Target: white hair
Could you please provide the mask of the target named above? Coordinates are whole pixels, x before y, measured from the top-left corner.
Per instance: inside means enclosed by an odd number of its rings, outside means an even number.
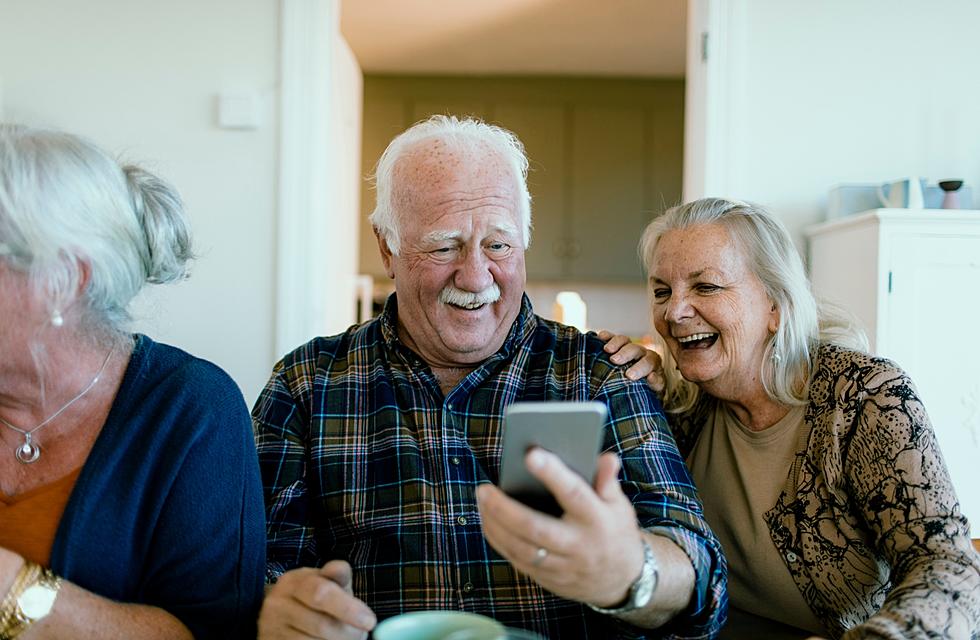
[[[69,133],[0,124],[0,258],[14,268],[28,274],[35,290],[54,314],[74,299],[85,269],[89,278],[80,300],[84,305],[83,321],[89,330],[119,334],[129,318],[126,308],[145,283],[165,283],[185,278],[187,262],[192,258],[189,230],[180,198],[171,186],[137,166],[122,166],[93,144]]]
[[[393,139],[379,159],[373,178],[376,191],[376,207],[368,219],[394,255],[398,255],[400,249],[399,218],[393,199],[395,170],[397,163],[422,141],[438,140],[460,151],[484,151],[487,146],[500,155],[513,174],[518,190],[518,217],[522,230],[523,249],[530,247],[531,223],[531,199],[527,186],[528,160],[522,143],[513,133],[499,126],[491,125],[470,117],[460,119],[454,116],[436,115],[417,123]]]
[[[762,365],[761,380],[770,399],[788,405],[801,405],[807,401],[809,377],[813,369],[816,346],[822,341],[867,350],[867,339],[852,318],[842,310],[823,303],[818,305],[811,291],[802,260],[785,226],[761,206],[744,202],[715,198],[706,198],[669,209],[649,224],[641,238],[639,252],[648,275],[653,264],[659,240],[667,231],[683,229],[699,225],[718,224],[726,229],[745,257],[751,270],[761,281],[768,296],[779,311],[779,326],[767,344]],[[669,350],[663,348],[664,370],[667,386],[663,402],[670,411],[683,411],[693,407],[701,392],[697,387],[681,378]]]

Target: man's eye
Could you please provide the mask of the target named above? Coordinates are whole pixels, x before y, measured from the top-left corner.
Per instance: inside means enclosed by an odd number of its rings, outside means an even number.
[[[453,261],[456,255],[456,247],[438,247],[427,252],[429,259],[439,263],[447,263]]]
[[[717,291],[722,288],[718,286],[713,284],[704,283],[697,285],[696,290],[703,293],[712,293]]]
[[[495,242],[488,245],[489,250],[496,252],[503,251],[509,248],[509,245],[502,242]]]
[[[655,288],[653,291],[653,295],[654,299],[659,301],[664,300],[668,298],[670,294],[670,290],[666,288]]]

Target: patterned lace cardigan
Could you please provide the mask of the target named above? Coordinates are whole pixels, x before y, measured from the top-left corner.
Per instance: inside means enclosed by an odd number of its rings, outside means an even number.
[[[980,638],[980,556],[971,547],[968,524],[962,514],[926,411],[909,377],[891,361],[825,344],[819,350],[798,453],[776,505],[765,514],[771,536],[803,596],[832,638],[865,639]],[[715,401],[708,399],[671,422],[683,455],[689,454]],[[965,492],[979,487],[959,487]]]

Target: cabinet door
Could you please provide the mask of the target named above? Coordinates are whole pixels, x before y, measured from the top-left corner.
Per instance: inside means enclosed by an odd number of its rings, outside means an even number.
[[[564,109],[559,106],[545,106],[522,104],[498,104],[494,111],[494,122],[514,132],[523,143],[529,160],[528,187],[532,197],[532,218],[533,228],[531,246],[526,255],[527,277],[539,280],[558,280],[564,274],[563,265],[562,243],[568,234],[565,224],[564,210],[565,206],[563,187],[565,183],[563,176],[565,168]]]
[[[646,145],[644,178],[645,182],[644,199],[644,211],[647,221],[658,215],[670,207],[682,204],[682,200],[684,129],[684,114],[682,109],[663,107],[650,110],[647,115],[648,123],[647,128],[651,138]]]
[[[887,320],[878,352],[894,360],[910,374],[920,393],[934,427],[965,515],[970,519],[974,537],[980,537],[980,444],[980,342],[975,339],[975,327],[980,317],[980,299],[976,295],[980,281],[980,236],[896,234],[887,243],[891,285],[887,301]]]
[[[587,280],[614,280],[640,283],[644,281],[636,250],[640,235],[650,216],[644,209],[644,110],[638,107],[589,106],[576,108],[573,116],[572,165],[569,188],[571,225],[573,229],[571,277]]]

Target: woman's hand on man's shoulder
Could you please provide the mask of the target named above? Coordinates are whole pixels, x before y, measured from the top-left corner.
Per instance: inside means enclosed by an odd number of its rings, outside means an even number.
[[[662,359],[658,353],[639,344],[631,341],[629,337],[598,329],[597,334],[599,338],[605,342],[604,350],[611,355],[610,360],[615,364],[630,365],[626,371],[627,377],[633,380],[645,379],[649,387],[657,393],[662,393],[665,388]]]

